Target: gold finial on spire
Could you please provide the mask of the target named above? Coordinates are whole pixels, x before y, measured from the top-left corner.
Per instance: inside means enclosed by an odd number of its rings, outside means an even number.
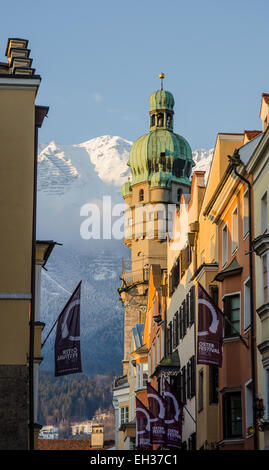
[[[165,74],[164,73],[160,73],[159,76],[159,77],[161,80],[161,90],[163,90],[163,79],[165,78]]]

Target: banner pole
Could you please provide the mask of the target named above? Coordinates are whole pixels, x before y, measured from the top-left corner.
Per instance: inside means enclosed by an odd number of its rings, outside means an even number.
[[[41,345],[41,349],[42,349],[51,333],[55,327],[59,320],[61,316],[65,310],[71,297],[73,296],[79,287],[82,282],[82,279],[78,284],[71,296],[66,303],[64,307],[56,320],[53,325],[51,329],[46,337],[44,341]]]

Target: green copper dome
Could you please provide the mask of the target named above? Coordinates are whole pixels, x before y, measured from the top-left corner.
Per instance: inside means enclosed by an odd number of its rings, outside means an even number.
[[[173,111],[174,105],[175,104],[173,94],[168,91],[163,90],[159,90],[151,94],[149,101],[150,105],[150,111],[167,109],[168,110]]]
[[[131,168],[132,180],[122,186],[122,195],[131,194],[132,186],[136,184],[148,181],[152,187],[171,187],[171,182],[174,181],[189,186],[192,167],[194,165],[191,148],[188,142],[181,136],[173,132],[174,96],[169,92],[163,90],[161,85],[161,90],[154,92],[150,97],[150,132],[137,139],[131,148],[128,164]]]

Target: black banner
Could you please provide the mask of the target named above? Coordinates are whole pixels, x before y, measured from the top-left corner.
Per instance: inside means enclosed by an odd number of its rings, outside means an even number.
[[[80,302],[81,280],[77,287],[67,303],[58,320],[55,342],[55,376],[59,376],[83,372],[82,371],[80,345]]]

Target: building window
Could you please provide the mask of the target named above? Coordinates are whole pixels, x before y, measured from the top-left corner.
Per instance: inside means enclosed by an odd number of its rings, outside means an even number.
[[[183,337],[183,308],[181,304],[179,312],[179,336],[181,340]]]
[[[209,290],[210,288],[210,295],[212,299],[216,306],[218,306],[218,300],[219,290],[217,285],[210,285]]]
[[[219,370],[217,366],[209,366],[209,402],[210,404],[214,404],[218,403],[218,386]]]
[[[262,267],[263,291],[263,302],[264,304],[268,302],[268,255],[266,252],[262,257]]]
[[[248,189],[247,189],[244,194],[243,197],[243,237],[245,237],[249,232],[249,210]]]
[[[198,374],[199,380],[199,389],[198,406],[198,410],[200,413],[203,409],[203,404],[204,400],[203,395],[203,391],[204,385],[203,387],[204,378],[203,369],[200,369],[199,372],[199,376]]]
[[[212,236],[210,240],[210,261],[213,262],[215,261],[215,236]]]
[[[181,202],[180,201],[182,193],[182,190],[179,188],[177,191],[177,202]]]
[[[187,304],[185,298],[183,301],[183,338],[186,334],[187,328]]]
[[[238,437],[242,437],[242,411],[241,396],[241,392],[233,392],[224,394],[223,399],[223,429],[224,439],[230,439]]]
[[[196,433],[192,433],[188,439],[188,450],[196,450]]]
[[[136,446],[136,438],[134,437],[130,437],[129,450],[135,450]]]
[[[268,219],[267,200],[267,192],[265,192],[265,193],[261,199],[261,234],[263,234],[267,231]]]
[[[163,113],[159,113],[157,116],[157,126],[159,127],[163,127],[164,123],[164,117]]]
[[[250,292],[251,288],[250,279],[248,279],[244,284],[244,329],[246,330],[251,324],[251,299]]]
[[[148,377],[148,363],[142,363],[142,384],[143,388],[146,388],[147,387]]]
[[[194,396],[195,396],[195,356],[192,356],[187,365],[187,398],[190,399]]]
[[[226,338],[240,335],[240,294],[235,294],[233,295],[229,295],[224,298],[224,307],[225,325],[224,330]]]
[[[181,383],[180,387],[181,393],[181,400],[183,404],[186,404],[186,366],[182,367],[181,378]]]
[[[236,207],[233,212],[232,215],[232,254],[238,247],[238,208]]]
[[[228,260],[228,228],[226,224],[223,228],[222,233],[222,266],[226,265],[226,264]]]
[[[139,201],[143,201],[144,199],[144,191],[145,190],[141,189],[139,191]]]
[[[179,340],[178,336],[179,331],[178,324],[178,312],[175,313],[173,320],[173,349],[177,347],[178,345],[178,340]]]
[[[245,404],[246,422],[246,426],[247,434],[249,434],[248,429],[249,427],[253,425],[253,402],[252,381],[249,381],[245,386]]]
[[[120,423],[123,424],[127,422],[128,422],[129,418],[129,407],[127,406],[123,407],[121,407],[120,410]]]
[[[136,389],[140,389],[141,384],[140,381],[141,380],[140,369],[141,365],[137,363],[136,366]]]

